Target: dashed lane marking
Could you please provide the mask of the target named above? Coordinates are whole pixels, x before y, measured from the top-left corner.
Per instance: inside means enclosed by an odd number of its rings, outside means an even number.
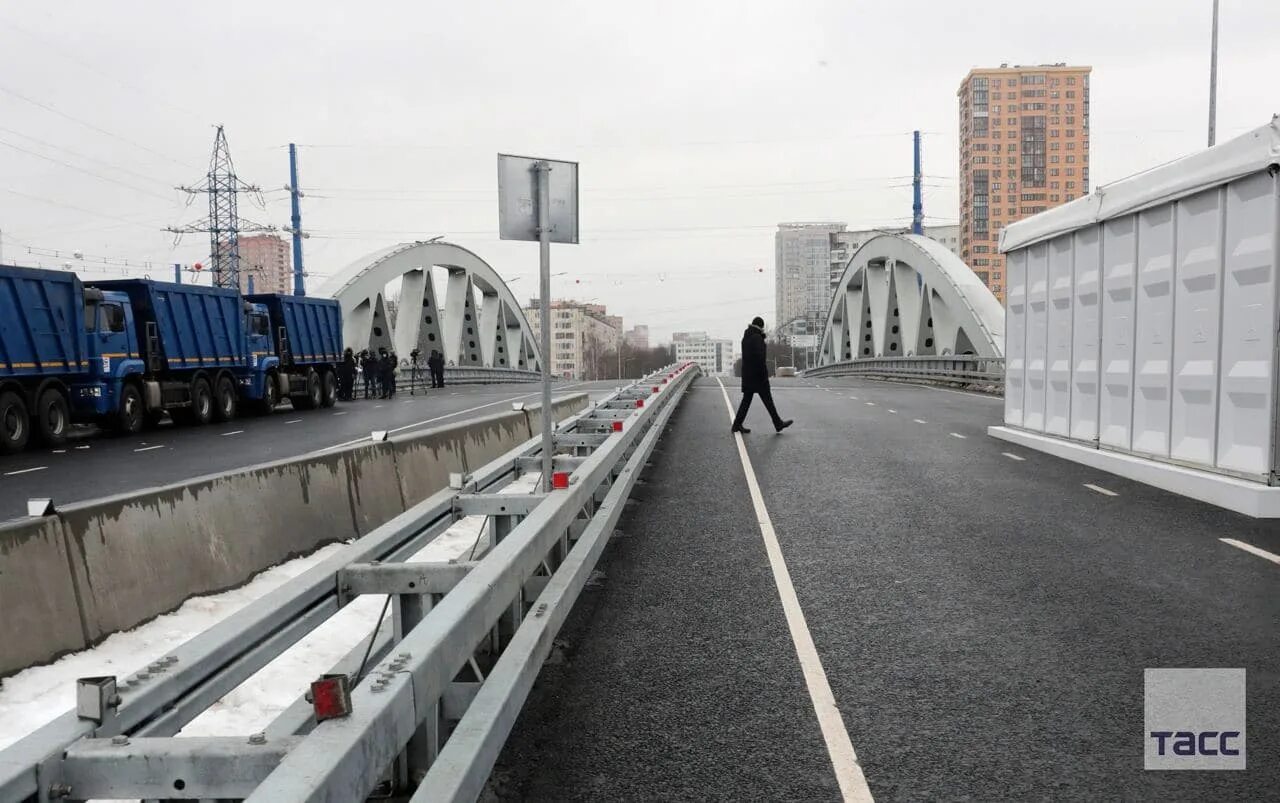
[[[1118,493],[1091,483],[1084,483],[1083,486],[1089,489],[1105,496],[1114,497],[1118,496]]]
[[[849,399],[852,400],[858,400],[858,397],[854,396],[849,396]]]
[[[1002,455],[1012,460],[1020,462],[1025,461],[1024,457],[1008,452],[1002,452]]]
[[[1280,565],[1280,555],[1275,554],[1238,540],[1229,538],[1218,539],[1222,542]]]
[[[287,420],[283,423],[288,424],[292,424],[299,423],[304,419],[293,419],[291,420]]]
[[[867,406],[875,406],[875,403],[873,402],[868,401],[864,403]]]
[[[886,410],[891,414],[895,414],[898,412],[894,409],[890,408]]]
[[[950,435],[958,439],[966,439],[968,436],[955,432],[951,432]]]
[[[153,445],[134,449],[134,453],[140,452],[144,452],[159,449],[165,448],[165,445]]]
[[[223,436],[231,436],[245,433],[244,430],[236,430],[222,433],[219,433]]]
[[[871,803],[873,798],[851,742],[840,711],[836,703],[789,573],[768,511],[765,505],[742,435],[736,434],[735,439],[756,516],[787,623],[841,793],[844,803]],[[717,378],[731,421],[735,412],[722,382]]]
[[[332,413],[332,415],[337,416],[346,415],[348,411],[339,411]]]
[[[912,420],[918,424],[927,424],[927,421],[922,419],[917,418]]]
[[[47,466],[38,466],[25,469],[5,472],[3,476],[14,476],[38,471],[45,470]]]
[[[56,449],[51,451],[54,454],[64,454],[68,451],[65,449]]]

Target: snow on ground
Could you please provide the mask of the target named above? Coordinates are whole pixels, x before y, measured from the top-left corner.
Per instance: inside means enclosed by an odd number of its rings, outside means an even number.
[[[176,610],[129,631],[114,634],[93,649],[65,656],[52,664],[29,669],[4,680],[0,692],[0,750],[74,707],[75,678],[113,674],[122,678],[143,668],[180,644],[245,607],[344,548],[345,544],[336,544],[265,571],[240,588],[220,594],[193,598]],[[186,736],[248,735],[262,730],[305,691],[310,682],[328,671],[337,661],[371,633],[385,598],[380,596],[363,596],[342,610],[187,725],[179,734]],[[411,558],[414,562],[464,560],[488,548],[483,516],[469,516],[457,522]],[[500,493],[531,493],[536,489],[537,475],[526,475],[502,489]],[[390,610],[381,628],[393,626]]]

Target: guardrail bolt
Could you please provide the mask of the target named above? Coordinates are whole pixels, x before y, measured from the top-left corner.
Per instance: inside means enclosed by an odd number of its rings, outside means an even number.
[[[117,746],[123,746],[128,745],[130,741],[127,735],[117,735],[112,737],[111,744]]]
[[[264,732],[258,732],[249,736],[248,742],[252,745],[263,745],[267,743],[267,738]]]
[[[60,799],[68,797],[72,794],[72,786],[62,783],[54,783],[49,788],[48,796],[53,799]]]

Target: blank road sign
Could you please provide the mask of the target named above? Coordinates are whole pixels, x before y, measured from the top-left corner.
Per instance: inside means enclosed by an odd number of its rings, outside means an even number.
[[[539,162],[546,162],[551,168],[549,173],[551,242],[577,244],[579,240],[578,221],[578,163],[499,154],[498,160],[499,210],[499,239],[539,241],[536,175],[532,167]]]

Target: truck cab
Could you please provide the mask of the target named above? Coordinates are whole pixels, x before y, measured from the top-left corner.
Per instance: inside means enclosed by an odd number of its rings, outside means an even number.
[[[77,418],[109,418],[120,408],[122,383],[126,377],[143,372],[144,366],[134,324],[133,310],[128,296],[120,292],[90,288],[85,289],[84,331],[86,359],[88,370],[80,380],[72,383],[71,403]],[[136,403],[141,400],[129,399],[122,401]]]
[[[240,377],[241,392],[247,399],[257,401],[261,405],[263,399],[270,396],[273,405],[288,389],[281,386],[278,371],[280,358],[275,349],[270,312],[265,304],[245,301],[245,327],[248,350],[250,357],[248,372]],[[268,388],[268,383],[274,383],[273,387]]]

